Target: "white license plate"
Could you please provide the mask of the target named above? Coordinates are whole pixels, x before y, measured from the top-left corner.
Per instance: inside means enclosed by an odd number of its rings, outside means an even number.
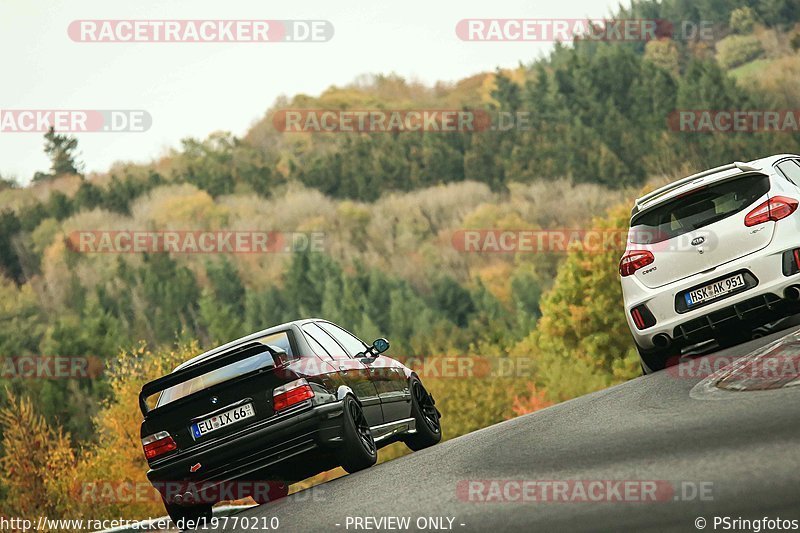
[[[193,436],[196,438],[238,422],[255,416],[253,405],[251,403],[247,403],[196,423],[192,424],[191,429]]]
[[[685,298],[686,302],[689,307],[716,299],[746,286],[743,274],[739,274],[728,278],[689,292],[685,294]]]

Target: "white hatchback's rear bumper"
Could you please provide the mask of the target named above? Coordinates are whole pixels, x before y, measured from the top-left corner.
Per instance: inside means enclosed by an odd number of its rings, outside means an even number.
[[[755,318],[759,310],[752,304],[761,304],[766,311],[772,309],[774,301],[783,299],[787,288],[800,284],[800,274],[785,276],[783,269],[783,254],[788,250],[800,247],[800,241],[793,245],[783,239],[773,238],[772,242],[766,249],[722,265],[711,271],[694,275],[655,289],[648,288],[632,276],[624,278],[622,283],[627,321],[636,342],[641,347],[647,349],[655,347],[653,338],[664,333],[671,339],[700,341],[713,336],[714,327],[731,327],[737,320],[714,321],[736,314],[738,320]],[[745,291],[733,294],[697,308],[680,313],[676,309],[676,295],[718,279],[746,270],[756,278],[757,285]],[[631,309],[645,304],[656,320],[655,326],[639,330],[632,319]],[[708,325],[702,332],[696,328],[700,325]],[[795,233],[792,240],[799,241],[800,237]],[[681,336],[693,332],[688,339]]]

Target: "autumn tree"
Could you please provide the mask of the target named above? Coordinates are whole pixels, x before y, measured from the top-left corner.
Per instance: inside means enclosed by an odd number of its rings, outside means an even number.
[[[7,392],[7,405],[0,410],[0,427],[3,437],[3,453],[0,457],[0,466],[4,474],[1,483],[5,496],[0,502],[3,514],[19,516],[62,516],[70,509],[69,499],[76,461],[75,455],[70,446],[69,436],[57,428],[51,427],[35,409],[30,399]]]
[[[582,248],[578,243],[569,253],[559,269],[553,288],[543,296],[541,304],[541,317],[534,332],[512,350],[519,354],[528,354],[535,359],[535,384],[541,390],[547,390],[547,399],[551,401],[563,401],[639,375],[638,359],[622,309],[622,297],[618,274],[618,263],[625,246],[609,246],[602,250]],[[625,206],[611,210],[605,218],[595,220],[591,227],[613,234],[623,232],[627,229],[628,212]]]

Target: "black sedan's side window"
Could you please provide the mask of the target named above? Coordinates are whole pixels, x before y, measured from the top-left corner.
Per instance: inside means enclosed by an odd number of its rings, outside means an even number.
[[[318,343],[312,335],[306,332],[306,339],[311,347],[314,353],[320,357],[324,359],[330,358],[330,354],[326,351],[322,345]]]
[[[340,327],[328,322],[318,322],[317,324],[328,333],[340,344],[345,348],[350,355],[354,357],[359,353],[364,352],[367,348],[361,340]]]
[[[328,355],[335,359],[348,358],[348,356],[344,349],[317,325],[313,323],[309,323],[302,326],[304,332],[310,340],[312,340],[322,347]],[[312,343],[312,348],[315,347]]]

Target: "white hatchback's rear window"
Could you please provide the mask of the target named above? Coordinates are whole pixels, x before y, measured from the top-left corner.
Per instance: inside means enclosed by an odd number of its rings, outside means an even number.
[[[631,223],[630,241],[635,244],[645,244],[661,242],[707,226],[736,214],[754,203],[770,190],[769,177],[760,174],[740,177],[697,189],[634,216]]]

